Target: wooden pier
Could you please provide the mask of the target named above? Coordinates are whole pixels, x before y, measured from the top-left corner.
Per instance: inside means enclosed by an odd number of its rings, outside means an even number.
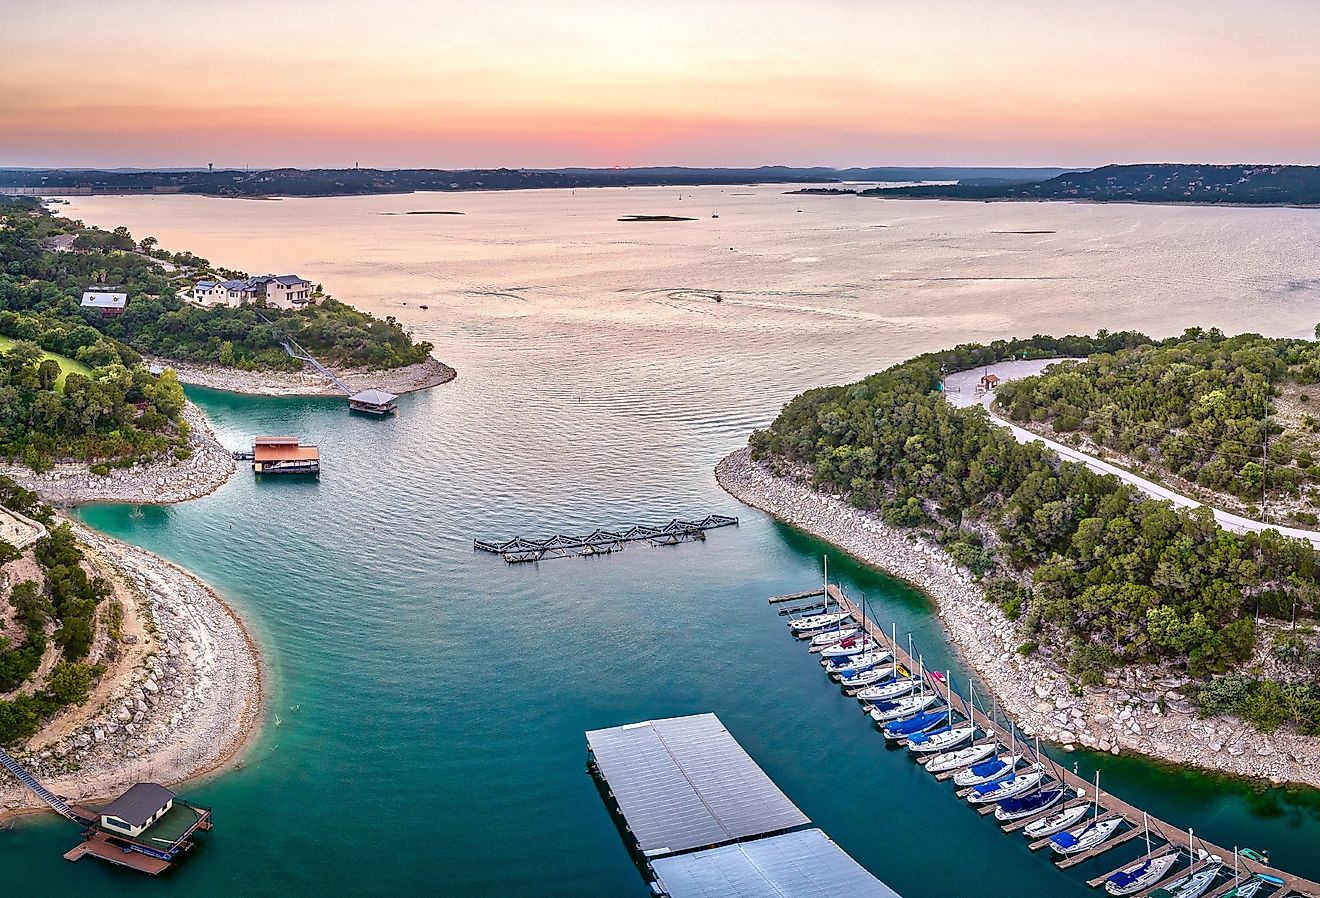
[[[706,530],[738,525],[738,518],[719,515],[710,515],[699,521],[675,519],[661,526],[637,525],[623,531],[613,531],[598,529],[585,536],[571,536],[559,534],[543,539],[531,539],[519,536],[509,540],[501,541],[473,539],[474,550],[501,555],[507,563],[537,562],[543,559],[608,554],[622,550],[627,543],[644,542],[654,545],[672,545],[705,539]]]
[[[998,720],[994,720],[974,706],[970,713],[972,722],[988,735],[998,738],[1002,744],[1016,743],[1023,756],[1038,762],[1048,775],[1091,803],[1098,802],[1102,819],[1117,817],[1124,819],[1130,827],[1091,850],[1059,859],[1058,867],[1067,868],[1099,856],[1116,846],[1142,835],[1148,822],[1152,837],[1166,843],[1167,849],[1186,855],[1191,847],[1223,859],[1226,869],[1232,870],[1234,850],[1211,843],[1152,815],[1102,790],[1097,800],[1091,783],[1042,754],[1037,756],[1026,742]],[[1244,882],[1253,875],[1262,874],[1278,878],[1285,883],[1272,893],[1273,898],[1320,898],[1320,884],[1240,855],[1237,861]],[[825,591],[829,601],[852,615],[881,648],[891,651],[897,664],[915,671],[919,664],[872,619],[862,620],[861,610],[833,583]],[[961,696],[943,678],[927,675],[927,686],[947,703],[961,709],[964,717],[969,714]],[[1138,894],[1145,896],[1200,867],[1204,861],[1193,855],[1190,867],[1172,870],[1165,880]],[[773,602],[820,595],[821,589],[811,592],[774,598]],[[1215,886],[1206,894],[1213,895],[1227,891],[1228,887]],[[1046,846],[1050,840],[1044,839],[1032,844],[1033,849]],[[1107,876],[1090,881],[1093,886],[1103,883]]]

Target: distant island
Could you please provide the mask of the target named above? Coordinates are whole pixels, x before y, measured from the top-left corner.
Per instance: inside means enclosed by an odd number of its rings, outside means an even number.
[[[628,215],[620,217],[617,220],[621,222],[670,222],[691,221],[698,220],[692,217],[679,216],[659,214],[653,215]]]
[[[709,186],[775,183],[896,182],[948,181],[983,178],[1029,181],[1061,175],[1067,169],[1013,168],[921,167],[848,168],[769,166],[750,168],[698,168],[667,166],[634,168],[496,169],[447,170],[437,169],[368,169],[172,170],[0,169],[0,193],[44,196],[151,193],[177,193],[240,197],[368,195],[433,191],[564,189],[607,187]]]
[[[955,184],[928,184],[867,189],[860,195],[875,197],[907,197],[975,200],[1084,200],[1098,202],[1132,202],[1306,206],[1320,205],[1320,166],[1235,164],[1223,165],[1162,163],[1135,165],[1111,165],[1087,171],[1074,171],[1031,182],[977,178],[961,179]]]

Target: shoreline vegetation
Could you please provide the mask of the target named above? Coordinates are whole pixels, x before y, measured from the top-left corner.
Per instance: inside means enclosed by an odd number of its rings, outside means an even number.
[[[182,384],[248,395],[303,397],[344,396],[343,392],[318,373],[306,370],[295,372],[262,370],[245,371],[214,365],[197,365],[164,359],[148,359],[157,364],[170,366]],[[397,394],[421,391],[450,382],[457,377],[457,370],[430,356],[422,362],[394,369],[338,368],[333,369],[337,377],[355,390],[376,388]]]
[[[1282,730],[1267,735],[1235,717],[1198,718],[1193,707],[1178,690],[1186,680],[1139,668],[1124,669],[1114,685],[1086,686],[1078,691],[1066,673],[1037,656],[1021,655],[1012,620],[987,596],[985,588],[942,547],[905,528],[885,523],[881,515],[856,508],[840,494],[825,494],[800,477],[781,475],[752,458],[751,447],[744,447],[723,458],[714,470],[719,485],[738,500],[826,542],[865,563],[913,585],[931,599],[958,654],[996,694],[1000,704],[1028,736],[1036,735],[1070,750],[1081,748],[1116,754],[1127,751],[1179,765],[1191,765],[1219,773],[1320,787],[1320,739]]]
[[[746,461],[722,464],[720,484],[753,504],[774,484],[783,491],[770,510],[878,565],[906,559],[896,573],[928,590],[965,655],[1029,730],[1061,745],[1108,751],[1133,750],[1175,762],[1320,786],[1320,551],[1308,540],[1271,528],[1220,527],[1213,509],[1171,499],[1013,433],[990,416],[979,398],[987,386],[1014,418],[1062,421],[1064,433],[1086,417],[1093,390],[1107,391],[1099,424],[1109,432],[1164,441],[1167,458],[1177,458],[1174,443],[1204,426],[1213,434],[1233,432],[1242,415],[1260,434],[1276,425],[1258,414],[1271,390],[1298,390],[1320,378],[1320,364],[1309,364],[1314,344],[1195,330],[1160,342],[1133,331],[968,344],[914,358],[852,384],[810,390],[788,402],[770,427],[751,434]],[[1304,481],[1285,464],[1297,453],[1285,439],[1271,453],[1269,483],[1295,489]],[[996,385],[988,367],[1002,363],[1045,372]],[[951,580],[910,564],[932,555]],[[1159,376],[1134,376],[1152,363]]]

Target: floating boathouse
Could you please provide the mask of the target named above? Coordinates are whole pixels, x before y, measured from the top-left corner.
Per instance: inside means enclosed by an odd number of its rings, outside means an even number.
[[[382,416],[394,413],[397,408],[398,395],[377,389],[368,389],[347,397],[350,411]]]
[[[252,453],[253,471],[258,474],[303,474],[314,475],[319,474],[319,447],[302,445],[297,437],[287,436],[262,436],[255,439]]]
[[[588,732],[589,769],[610,805],[656,895],[672,898],[757,898],[771,894],[780,898],[836,898],[842,894],[859,898],[900,898],[818,829],[808,827],[810,822],[731,736],[713,713],[650,721]]]

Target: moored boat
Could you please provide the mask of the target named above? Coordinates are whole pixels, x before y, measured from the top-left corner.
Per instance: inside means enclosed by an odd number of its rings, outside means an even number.
[[[823,661],[822,665],[828,674],[833,676],[855,672],[880,665],[892,659],[892,652],[875,650],[846,657]]]
[[[925,769],[932,773],[938,773],[956,770],[976,764],[988,758],[995,753],[998,747],[997,742],[985,742],[935,756],[926,763]]]
[[[1028,794],[1000,801],[994,812],[996,819],[1006,822],[1031,816],[1052,806],[1062,799],[1066,793],[1063,787],[1039,790]]]
[[[1051,837],[1050,844],[1053,851],[1061,855],[1078,854],[1099,846],[1113,836],[1124,819],[1116,817],[1102,820],[1094,819],[1076,828],[1059,833]]]
[[[955,784],[960,787],[980,785],[1006,776],[1015,769],[1022,759],[1021,755],[1015,754],[1002,757],[997,757],[978,763],[959,772],[954,779]]]
[[[1180,878],[1169,885],[1151,892],[1149,898],[1199,898],[1211,887],[1223,866],[1222,861],[1211,855],[1211,861],[1205,866]]]
[[[889,701],[904,696],[917,689],[921,682],[915,677],[895,677],[889,681],[870,686],[858,692],[856,696],[860,701],[876,703]]]
[[[877,703],[871,707],[868,713],[875,723],[885,723],[909,717],[930,707],[938,701],[938,697],[932,694],[909,696],[894,700]]]
[[[824,649],[820,652],[823,664],[830,659],[845,658],[851,656],[871,652],[877,649],[878,645],[872,637],[863,634],[852,636],[842,640]]]
[[[852,616],[846,612],[832,612],[819,614],[788,621],[788,627],[799,635],[805,635],[809,633],[818,633],[835,626]]]
[[[844,690],[858,690],[885,680],[893,675],[893,668],[890,664],[842,674],[837,679]]]
[[[1023,834],[1028,838],[1033,840],[1042,838],[1056,834],[1078,823],[1090,810],[1090,804],[1078,804],[1067,807],[1048,817],[1029,824],[1023,829]]]
[[[992,804],[1021,794],[1039,785],[1044,777],[1043,770],[1030,770],[1020,774],[1016,772],[1004,778],[975,786],[967,797],[968,802],[973,805]]]
[[[924,754],[944,752],[952,749],[974,738],[976,731],[976,726],[970,724],[963,726],[955,726],[949,725],[942,729],[914,735],[909,738],[908,747],[911,752]]]
[[[1110,895],[1121,896],[1129,895],[1144,891],[1163,879],[1178,859],[1179,855],[1173,851],[1158,857],[1145,856],[1133,864],[1114,873],[1106,880],[1104,888]]]
[[[883,731],[885,738],[889,740],[905,739],[911,736],[940,726],[946,720],[946,712],[941,710],[927,712],[902,720],[895,720],[885,725]]]
[[[841,625],[835,629],[828,630],[813,637],[810,643],[812,647],[823,647],[832,645],[854,636],[861,632],[855,627],[845,627]]]

